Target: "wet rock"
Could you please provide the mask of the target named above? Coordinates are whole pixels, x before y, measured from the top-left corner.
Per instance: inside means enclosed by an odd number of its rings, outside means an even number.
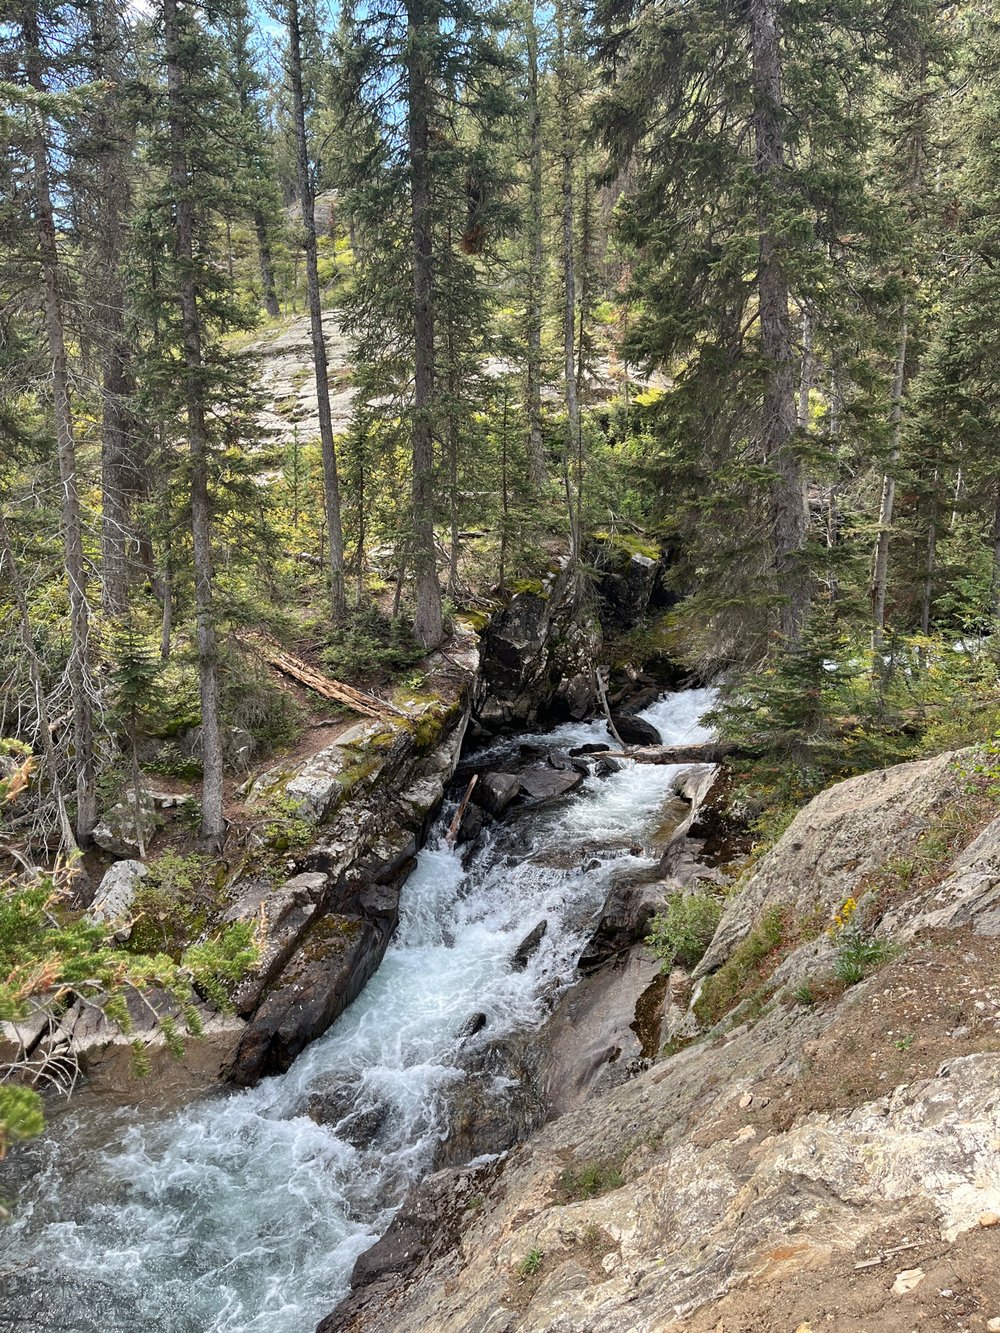
[[[648,708],[658,700],[662,692],[657,685],[648,685],[640,688],[619,701],[616,706],[616,711],[619,715],[632,717]]]
[[[456,839],[457,844],[461,845],[474,842],[481,834],[485,824],[484,810],[470,801],[464,812],[458,828]]]
[[[495,817],[501,816],[517,797],[521,789],[521,780],[516,776],[508,773],[497,772],[482,774],[472,794],[472,802],[481,807]]]
[[[568,752],[571,757],[576,757],[606,752],[610,751],[612,747],[605,743],[587,743],[571,749]]]
[[[462,1026],[457,1034],[460,1039],[469,1039],[477,1034],[485,1028],[488,1020],[486,1014],[482,1012],[478,1012],[470,1017]]]
[[[525,770],[520,776],[520,791],[534,804],[543,804],[561,797],[578,788],[583,783],[583,774],[573,769],[560,771],[547,767]]]
[[[537,950],[547,931],[547,920],[542,920],[522,941],[513,954],[511,964],[512,970],[517,971],[525,970],[531,958]]]
[[[252,1017],[240,1041],[229,1074],[230,1080],[242,1086],[251,1086],[267,1075],[286,1072],[297,1055],[312,1041],[323,1034],[362,989],[381,961],[389,938],[366,920],[329,914],[315,925],[290,966],[285,969]]]
[[[420,1267],[455,1250],[483,1201],[483,1195],[503,1169],[503,1163],[490,1163],[479,1167],[443,1170],[427,1177],[410,1191],[385,1235],[357,1259],[351,1278],[352,1293],[319,1324],[316,1333],[339,1333],[350,1326],[369,1303],[398,1293],[402,1282]]]
[[[594,774],[600,778],[605,778],[621,770],[623,766],[621,762],[613,758],[607,757],[601,757],[594,763],[593,770]]]
[[[659,562],[646,554],[629,555],[623,551],[616,550],[608,544],[603,544],[600,554],[606,568],[598,583],[601,622],[606,632],[617,633],[637,623],[647,612],[656,586]]]
[[[517,593],[484,631],[482,643],[483,665],[474,708],[480,722],[489,730],[530,723],[540,719],[583,719],[592,709],[597,695],[592,665],[601,642],[600,627],[593,615],[580,604],[575,578],[565,559],[557,569],[538,582],[538,588]]]
[[[621,713],[611,714],[614,726],[624,744],[641,746],[662,744],[662,739],[658,730],[650,723],[641,718],[628,716]]]
[[[234,1003],[238,1013],[246,1015],[252,1012],[266,987],[274,980],[290,958],[308,926],[319,910],[328,887],[328,876],[322,872],[314,871],[295,875],[275,889],[266,876],[247,882],[223,918],[225,922],[258,921],[259,956],[255,969],[238,987],[234,995]]]
[[[644,939],[651,918],[655,909],[648,892],[649,886],[617,881],[608,892],[599,921],[581,955],[578,966],[584,974],[596,971]]]
[[[87,914],[92,921],[99,923],[125,918],[131,910],[138,887],[148,874],[148,868],[143,862],[133,859],[127,859],[115,863],[104,874]]]

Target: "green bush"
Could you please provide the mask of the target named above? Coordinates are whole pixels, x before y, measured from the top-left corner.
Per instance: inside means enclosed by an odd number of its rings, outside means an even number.
[[[687,969],[694,967],[704,954],[714,934],[722,912],[722,906],[714,896],[702,893],[685,894],[678,891],[667,899],[663,911],[653,916],[646,943],[661,960],[663,971],[669,971],[676,963]]]

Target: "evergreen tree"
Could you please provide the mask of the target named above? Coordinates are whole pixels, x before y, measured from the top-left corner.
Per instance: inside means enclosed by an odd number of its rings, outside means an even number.
[[[634,253],[633,286],[639,316],[630,329],[628,360],[661,368],[675,379],[657,414],[672,528],[685,542],[700,590],[697,606],[719,658],[747,659],[764,651],[769,629],[793,640],[803,625],[811,587],[805,549],[808,526],[806,444],[797,432],[796,393],[800,390],[802,350],[794,332],[808,309],[816,345],[837,329],[845,282],[859,245],[878,228],[877,210],[864,188],[862,148],[879,28],[874,10],[860,15],[856,4],[813,5],[751,0],[747,6],[704,0],[662,12],[625,0],[608,0],[598,8],[604,66],[613,82],[598,111],[612,173],[630,169],[633,181],[620,209],[620,235]]]

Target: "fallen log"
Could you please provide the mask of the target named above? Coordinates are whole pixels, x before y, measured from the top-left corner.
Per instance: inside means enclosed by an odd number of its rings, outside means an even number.
[[[406,719],[410,715],[389,702],[324,675],[302,659],[281,649],[276,643],[259,633],[248,633],[240,636],[274,668],[325,698],[342,704],[359,713],[378,719],[388,715]]]
[[[716,764],[729,757],[742,753],[742,748],[733,742],[709,742],[682,746],[626,746],[620,751],[610,751],[604,752],[612,757],[620,755],[642,763],[662,765],[685,764]]]
[[[467,785],[465,792],[449,827],[446,839],[448,846],[452,847],[456,844],[461,825],[479,776],[478,772],[474,773]]]

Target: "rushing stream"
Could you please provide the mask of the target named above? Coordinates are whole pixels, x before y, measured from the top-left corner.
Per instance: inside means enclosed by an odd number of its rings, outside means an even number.
[[[133,1108],[65,1113],[43,1140],[15,1155],[16,1172],[23,1177],[0,1257],[0,1330],[78,1333],[309,1333],[345,1292],[353,1262],[386,1228],[408,1185],[428,1170],[447,1131],[449,1094],[465,1075],[459,1061],[462,1025],[476,1012],[488,1018],[481,1039],[494,1039],[541,1022],[555,989],[572,981],[575,962],[616,872],[649,862],[627,850],[651,838],[678,771],[671,767],[629,764],[604,779],[588,778],[579,791],[555,806],[499,825],[467,865],[443,843],[440,820],[403,890],[399,928],[374,979],[325,1036],[303,1052],[288,1073],[246,1091],[212,1094],[167,1117],[153,1117]],[[712,691],[694,690],[666,696],[641,715],[659,728],[666,744],[706,739],[698,720],[713,701]],[[592,722],[522,739],[557,748],[608,738],[602,724]],[[549,930],[524,971],[512,971],[510,957],[526,933],[544,917]]]

